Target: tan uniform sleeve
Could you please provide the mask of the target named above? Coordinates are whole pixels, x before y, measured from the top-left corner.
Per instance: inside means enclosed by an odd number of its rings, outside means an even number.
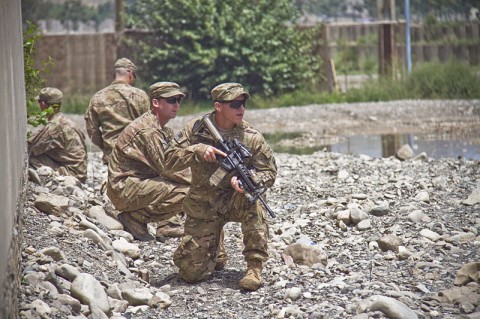
[[[101,124],[98,118],[98,116],[95,110],[95,104],[94,100],[91,100],[89,105],[84,116],[86,124],[86,129],[89,136],[93,144],[97,145],[102,151],[104,148],[104,142],[102,136],[102,131],[100,130]]]
[[[62,131],[58,124],[52,123],[47,123],[46,127],[33,136],[28,140],[28,148],[29,154],[36,156],[43,154],[56,149],[63,149],[65,144],[64,140],[64,136]]]
[[[137,118],[146,112],[150,110],[150,100],[147,94],[143,91],[139,94],[139,100],[135,103],[134,104],[134,112],[137,114],[134,114],[134,118]]]
[[[277,173],[277,168],[275,160],[273,156],[273,152],[261,134],[257,133],[254,138],[252,150],[252,157],[249,165],[255,168],[255,174],[261,187],[268,187],[272,187],[275,181]]]
[[[193,121],[189,122],[185,128],[176,135],[170,143],[165,153],[165,169],[169,172],[174,172],[182,170],[193,165],[194,163],[205,162],[203,157],[209,145],[199,143],[198,145],[194,143],[192,135],[192,128],[195,121],[194,119]]]

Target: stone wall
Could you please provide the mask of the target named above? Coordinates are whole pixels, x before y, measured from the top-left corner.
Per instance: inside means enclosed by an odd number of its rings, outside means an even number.
[[[21,214],[25,198],[26,176],[26,123],[25,90],[23,66],[23,60],[21,6],[21,2],[17,0],[1,0],[0,5],[0,103],[2,110],[2,115],[0,119],[0,147],[2,154],[0,158],[0,282],[1,291],[0,302],[0,318],[17,318],[17,289],[19,282],[19,275],[21,232]]]

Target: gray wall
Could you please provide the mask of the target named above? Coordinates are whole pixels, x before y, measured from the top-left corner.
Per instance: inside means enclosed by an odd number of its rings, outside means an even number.
[[[16,318],[16,291],[18,282],[19,248],[21,229],[18,223],[23,206],[25,190],[26,124],[25,90],[23,66],[23,57],[21,11],[21,2],[17,0],[0,0],[0,106],[1,110],[0,123],[0,254],[0,281],[1,285],[0,306],[0,318]]]

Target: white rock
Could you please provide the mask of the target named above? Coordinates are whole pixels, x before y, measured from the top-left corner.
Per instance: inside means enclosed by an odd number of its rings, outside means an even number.
[[[423,220],[426,216],[421,210],[416,210],[408,214],[407,218],[411,221],[415,223],[417,223]]]
[[[153,308],[158,307],[162,309],[165,309],[169,307],[172,303],[172,301],[169,295],[163,292],[156,292],[154,296],[149,300],[148,305]]]
[[[349,225],[351,222],[350,215],[350,211],[348,208],[347,210],[343,210],[338,212],[337,215],[337,219],[338,221],[342,221],[344,224]]]
[[[149,301],[153,296],[153,295],[148,288],[134,288],[132,289],[126,289],[122,290],[122,295],[123,299],[128,301],[130,306],[134,306],[147,305]]]
[[[34,204],[36,208],[45,213],[50,214],[58,215],[66,212],[69,206],[69,200],[67,197],[53,194],[49,193],[41,193],[36,199]]]
[[[413,158],[414,154],[413,150],[412,149],[409,144],[404,144],[397,152],[397,157],[402,160],[405,160]]]
[[[426,191],[419,191],[415,197],[416,202],[417,201],[428,202],[430,201],[430,197],[428,192]]]
[[[63,264],[55,268],[55,272],[57,275],[70,281],[74,281],[81,272],[77,268],[71,265],[67,264]]]
[[[367,229],[371,228],[371,221],[370,219],[366,219],[361,221],[356,225],[356,226],[359,231],[367,230]]]
[[[350,209],[350,220],[354,223],[352,224],[357,224],[362,221],[368,219],[368,214],[358,208],[354,208]]]
[[[118,251],[133,259],[135,259],[139,258],[141,254],[141,250],[140,249],[136,244],[130,243],[124,238],[122,237],[112,242],[112,246]]]
[[[373,295],[366,300],[360,303],[357,309],[357,314],[366,312],[370,312],[379,311],[385,314],[388,318],[393,319],[418,319],[417,314],[403,303],[395,299],[388,297],[377,295]]]
[[[404,260],[409,258],[412,254],[407,248],[403,246],[399,246],[398,249],[398,257],[400,260]]]
[[[420,234],[421,236],[426,238],[434,242],[438,241],[441,237],[439,234],[428,229],[422,229],[420,232]]]
[[[297,300],[298,299],[302,296],[302,292],[301,288],[297,287],[294,287],[287,289],[285,293],[284,299],[289,299],[293,301]]]
[[[109,230],[123,230],[123,226],[119,221],[112,217],[106,214],[105,210],[100,206],[93,206],[88,210],[87,215],[88,216],[95,219]]]
[[[79,300],[84,304],[89,305],[90,309],[94,308],[98,308],[102,310],[105,314],[109,315],[111,313],[111,309],[108,298],[107,294],[104,288],[92,275],[86,273],[82,273],[76,277],[71,286],[71,296]]]
[[[349,172],[344,170],[340,170],[337,175],[338,179],[343,180],[348,178],[350,174],[349,173]]]
[[[47,304],[43,301],[39,299],[35,299],[31,304],[34,309],[40,314],[42,318],[49,318],[52,311],[48,304]]]

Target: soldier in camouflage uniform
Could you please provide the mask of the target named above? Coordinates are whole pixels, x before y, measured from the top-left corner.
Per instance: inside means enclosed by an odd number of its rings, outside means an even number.
[[[261,203],[249,205],[234,173],[226,173],[220,169],[215,155],[225,156],[226,154],[212,146],[215,142],[209,131],[204,127],[199,128],[200,119],[194,119],[180,132],[176,135],[167,152],[167,167],[178,169],[191,165],[192,175],[192,182],[190,190],[183,203],[183,209],[186,214],[185,233],[174,255],[174,262],[179,268],[179,275],[188,282],[197,282],[210,276],[214,270],[220,270],[224,268],[227,258],[223,245],[223,227],[228,222],[241,222],[244,246],[243,254],[247,262],[247,272],[240,282],[240,287],[249,290],[257,290],[262,284],[261,273],[264,263],[268,257],[267,249],[268,229]],[[262,187],[272,187],[276,177],[276,165],[271,149],[259,132],[243,119],[247,100],[250,96],[239,83],[224,83],[214,88],[211,93],[215,111],[208,115],[222,136],[226,141],[236,138],[248,149],[252,156],[245,161],[246,166],[253,168],[256,182]]]
[[[135,65],[128,59],[122,58],[117,60],[114,66],[114,80],[111,85],[99,91],[93,96],[85,113],[85,117],[87,132],[93,143],[99,147],[103,153],[103,162],[107,165],[111,153],[115,145],[115,141],[120,133],[128,124],[141,115],[149,110],[150,106],[148,95],[142,90],[132,86],[136,77],[135,70]]]
[[[164,152],[173,135],[173,130],[165,126],[169,120],[174,118],[180,106],[181,99],[185,97],[177,84],[170,82],[157,82],[150,87],[151,110],[145,113],[127,126],[119,136],[109,162],[107,189],[107,194],[114,205],[121,212],[117,217],[124,226],[136,239],[144,241],[153,240],[153,236],[149,234],[147,226],[149,222],[161,222],[157,231],[157,237],[178,237],[183,235],[183,222],[179,216],[182,212],[182,201],[188,190],[190,181],[190,169],[179,172],[169,173],[164,169]]]
[[[87,174],[87,154],[84,135],[78,127],[60,111],[63,95],[59,89],[48,87],[42,89],[37,97],[38,102],[41,109],[45,110],[51,107],[54,112],[48,116],[48,121],[44,128],[35,133],[32,137],[28,139],[29,165],[35,168],[42,166],[49,166],[62,175],[68,175],[73,176],[83,183],[85,183]]]

